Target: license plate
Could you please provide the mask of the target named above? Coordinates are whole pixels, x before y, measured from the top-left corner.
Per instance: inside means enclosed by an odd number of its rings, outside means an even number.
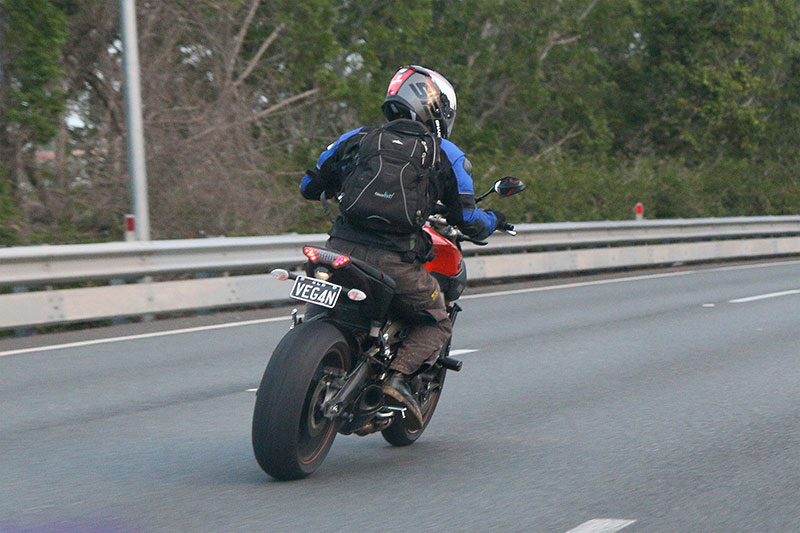
[[[310,278],[303,276],[297,276],[289,297],[302,301],[322,306],[328,308],[333,308],[336,304],[342,288],[341,286],[321,280]]]

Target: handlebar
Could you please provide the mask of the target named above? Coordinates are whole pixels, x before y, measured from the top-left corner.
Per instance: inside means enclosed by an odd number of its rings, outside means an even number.
[[[517,233],[514,228],[515,228],[514,225],[507,222],[505,222],[503,228],[501,229],[510,235],[515,236],[517,235]]]
[[[482,246],[488,245],[488,242],[486,241],[474,239],[466,235],[455,227],[457,241],[467,241],[477,245]],[[514,229],[514,225],[506,222],[501,230],[512,236],[516,236],[518,234]]]
[[[434,213],[429,218],[429,222],[435,227],[443,227],[447,225],[450,239],[454,237],[456,242],[470,242],[479,246],[484,246],[488,244],[488,241],[475,239],[465,234],[457,227],[448,225],[446,221],[443,217],[446,214],[444,206],[438,205],[434,208]],[[502,227],[496,230],[501,230],[512,236],[516,236],[515,225],[505,222]]]
[[[465,241],[470,242],[479,246],[485,246],[489,243],[486,241],[474,239],[466,235],[462,232],[459,229],[455,228],[457,241],[461,242]]]

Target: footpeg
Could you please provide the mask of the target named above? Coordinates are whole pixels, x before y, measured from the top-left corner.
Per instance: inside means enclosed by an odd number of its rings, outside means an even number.
[[[387,408],[389,411],[398,412],[400,413],[402,418],[405,419],[406,417],[406,413],[405,413],[407,409],[404,407],[398,407],[388,406]]]
[[[445,368],[456,372],[460,371],[463,365],[463,361],[447,356],[439,359],[441,365]]]

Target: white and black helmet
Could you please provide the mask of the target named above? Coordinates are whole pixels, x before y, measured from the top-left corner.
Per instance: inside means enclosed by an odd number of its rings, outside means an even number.
[[[387,119],[391,121],[399,118],[407,118],[421,122],[433,133],[443,138],[448,138],[452,132],[456,114],[456,96],[453,86],[440,74],[432,70],[410,64],[399,69],[392,79],[388,87],[386,97],[382,106],[382,110]]]

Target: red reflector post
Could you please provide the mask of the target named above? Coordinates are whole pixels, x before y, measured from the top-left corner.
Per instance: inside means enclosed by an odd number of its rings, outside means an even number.
[[[133,241],[137,240],[135,230],[135,216],[132,214],[125,214],[125,241]]]

